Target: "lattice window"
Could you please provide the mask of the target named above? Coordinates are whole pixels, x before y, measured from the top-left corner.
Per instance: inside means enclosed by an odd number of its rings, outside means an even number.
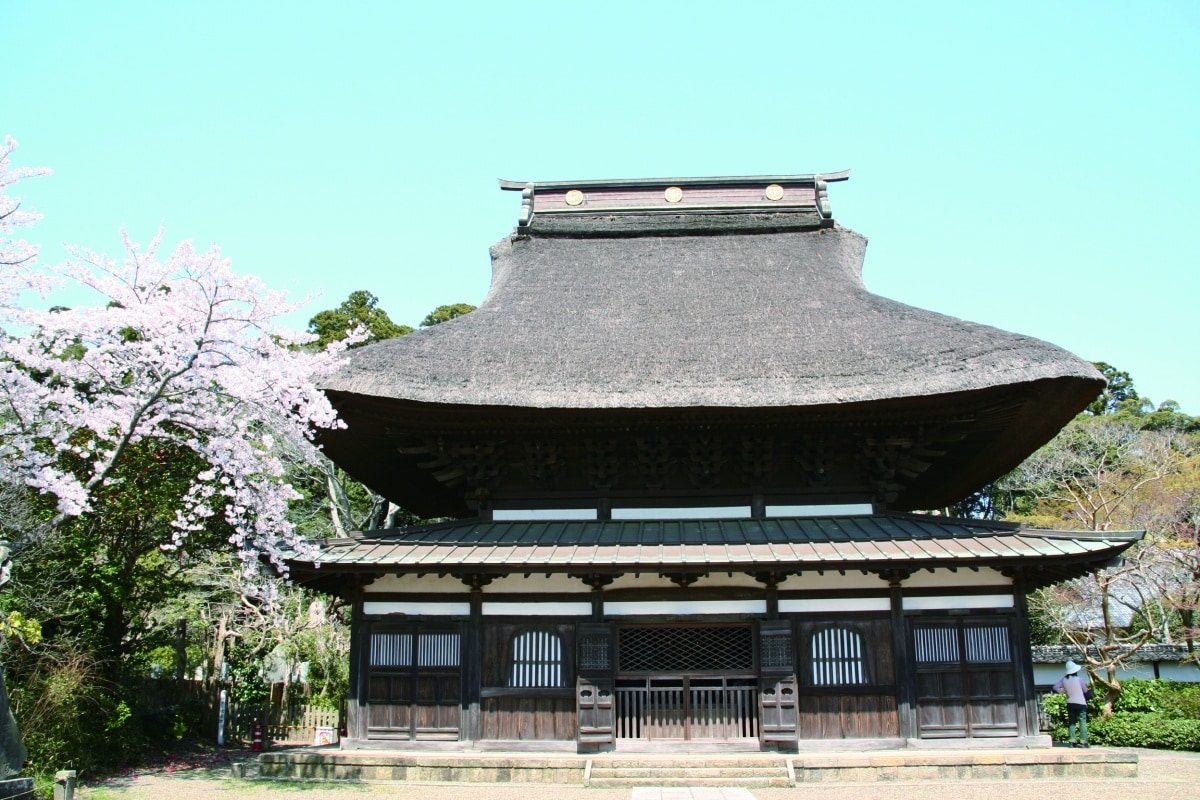
[[[527,688],[550,688],[564,686],[563,651],[561,638],[555,633],[544,631],[527,631],[513,637],[509,686]]]
[[[421,633],[418,638],[418,645],[417,666],[422,667],[458,667],[460,663],[460,635],[456,633]]]
[[[610,671],[609,637],[605,635],[587,635],[580,638],[579,653],[579,669],[583,671]]]
[[[1006,663],[1011,661],[1011,652],[1009,644],[1009,632],[1007,626],[969,626],[964,629],[967,662],[1001,662]]]
[[[813,633],[810,643],[811,677],[813,685],[849,685],[864,684],[868,682],[862,638],[858,632],[840,627],[831,627]]]
[[[373,632],[370,639],[370,665],[374,667],[406,667],[412,665],[412,635],[408,633],[382,632]]]
[[[960,659],[960,652],[957,628],[951,627],[917,627],[913,630],[915,662],[919,664],[938,663],[958,663]]]
[[[749,671],[754,670],[753,631],[749,626],[706,626],[702,627],[627,627],[619,629],[619,669],[623,672],[660,672]]]
[[[760,625],[760,638],[759,642],[761,667],[764,671],[781,672],[792,672],[794,668],[794,654],[791,624],[763,621]]]

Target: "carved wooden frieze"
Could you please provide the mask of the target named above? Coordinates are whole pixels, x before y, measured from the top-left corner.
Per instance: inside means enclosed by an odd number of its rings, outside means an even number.
[[[665,437],[653,436],[635,438],[636,458],[637,470],[642,483],[646,487],[652,489],[663,489],[666,483],[671,463],[669,440]]]
[[[554,440],[530,440],[523,443],[524,461],[524,466],[530,478],[539,486],[546,489],[553,488],[556,480],[564,464],[561,451],[560,443]]]
[[[587,479],[592,488],[600,490],[607,490],[612,488],[616,483],[619,477],[621,462],[618,439],[612,438],[589,438],[584,441],[584,448],[586,461]]]
[[[702,436],[689,439],[687,447],[688,460],[687,465],[688,480],[695,488],[706,489],[712,488],[720,483],[721,471],[725,461],[720,440],[713,436]]]

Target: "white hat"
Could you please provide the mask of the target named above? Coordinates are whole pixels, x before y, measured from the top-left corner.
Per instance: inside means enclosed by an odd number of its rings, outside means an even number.
[[[1067,675],[1071,675],[1076,673],[1080,671],[1081,667],[1072,660],[1068,660],[1065,665],[1065,671]]]

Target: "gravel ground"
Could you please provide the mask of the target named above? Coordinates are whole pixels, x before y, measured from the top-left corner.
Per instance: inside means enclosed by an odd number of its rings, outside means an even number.
[[[306,783],[233,779],[231,764],[241,762],[251,771],[255,761],[247,754],[235,755],[216,764],[172,766],[111,778],[97,784],[78,787],[75,796],[81,800],[106,800],[117,797],[132,800],[255,800],[293,796],[307,800],[372,800],[385,797],[402,800],[632,800],[632,789],[588,789],[572,786],[493,784],[410,784]],[[1062,796],[1090,800],[1197,800],[1200,796],[1200,754],[1139,750],[1139,778],[1130,780],[969,782],[820,785],[750,790],[754,800],[870,800],[972,800],[976,798],[1002,798],[1006,800],[1043,800]],[[723,800],[720,791],[697,789],[687,793],[674,788],[656,792],[639,791],[638,799],[660,800]]]

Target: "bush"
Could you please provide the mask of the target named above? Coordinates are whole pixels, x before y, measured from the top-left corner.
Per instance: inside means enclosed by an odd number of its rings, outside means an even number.
[[[1131,678],[1122,682],[1122,690],[1113,704],[1113,713],[1106,717],[1102,716],[1102,692],[1089,704],[1088,717],[1089,742],[1111,746],[1193,751],[1200,751],[1200,685],[1158,679],[1146,680]],[[1056,694],[1044,698],[1043,704],[1054,740],[1067,740],[1067,714],[1065,696]]]
[[[132,721],[131,707],[113,684],[104,677],[98,659],[85,651],[63,648],[20,659],[19,668],[13,670],[10,698],[28,754],[31,772],[36,775],[51,775],[58,769],[74,769],[82,775],[98,774],[133,761],[139,749],[140,738]]]
[[[1108,717],[1094,720],[1089,717],[1089,739],[1097,744],[1121,747],[1134,747],[1186,751],[1200,751],[1200,719],[1177,718],[1155,713],[1114,713]]]
[[[1159,680],[1143,680],[1132,678],[1122,682],[1121,692],[1113,703],[1113,713],[1155,713],[1162,712],[1166,703],[1164,698],[1172,692],[1172,682]]]

